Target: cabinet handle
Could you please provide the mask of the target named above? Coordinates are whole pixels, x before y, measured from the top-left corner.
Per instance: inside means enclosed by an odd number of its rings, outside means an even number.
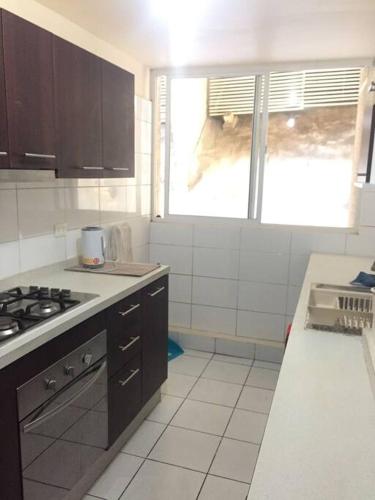
[[[131,341],[127,344],[125,346],[119,345],[119,349],[123,352],[130,348],[130,347],[138,341],[140,340],[140,336],[135,336],[137,337],[130,337]]]
[[[130,168],[120,167],[104,167],[105,169],[115,171],[128,171],[129,169]]]
[[[104,170],[104,167],[96,166],[79,166],[76,168],[80,169],[85,170]]]
[[[132,369],[130,370],[131,374],[124,380],[120,380],[118,381],[121,386],[123,387],[134,377],[140,372],[140,369]]]
[[[154,292],[147,294],[151,297],[153,297],[157,295],[163,291],[164,289],[165,291],[165,287],[163,287],[165,286],[161,287]]]
[[[0,156],[5,157],[3,156],[8,156],[8,153],[4,151],[0,151]]]
[[[56,159],[56,155],[52,154],[45,154],[27,153],[28,152],[24,153],[24,156],[28,158],[46,159]]]
[[[135,305],[131,305],[129,309],[125,311],[121,311],[117,312],[122,316],[126,316],[127,315],[136,309],[140,307],[140,303],[139,303]]]

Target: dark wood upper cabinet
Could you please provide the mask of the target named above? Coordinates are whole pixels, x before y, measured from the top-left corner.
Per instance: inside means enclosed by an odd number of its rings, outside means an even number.
[[[102,82],[103,144],[103,159],[104,173],[105,177],[134,177],[134,75],[116,66],[105,61],[102,61]]]
[[[5,85],[4,64],[3,53],[2,20],[2,13],[0,10],[0,111],[1,109],[0,116],[0,168],[9,168],[9,159],[8,136],[7,122],[6,101]]]
[[[52,34],[6,11],[2,11],[3,46],[8,124],[10,166],[15,168],[48,169],[55,168],[56,157],[54,111]]]
[[[103,176],[102,153],[102,112],[101,89],[101,59],[78,47],[62,39],[54,37],[54,46],[55,86],[57,133],[58,169],[58,177],[92,177],[97,178]]]

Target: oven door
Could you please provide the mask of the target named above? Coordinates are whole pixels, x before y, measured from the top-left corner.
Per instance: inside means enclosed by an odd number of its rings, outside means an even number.
[[[89,368],[68,386],[55,394],[46,402],[20,422],[19,428],[21,448],[24,500],[52,500],[63,499],[82,477],[108,446],[107,374],[107,364],[105,356]]]

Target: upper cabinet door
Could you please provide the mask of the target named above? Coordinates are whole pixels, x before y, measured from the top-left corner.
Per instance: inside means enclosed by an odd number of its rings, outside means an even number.
[[[2,29],[2,13],[0,10],[0,168],[8,168],[9,166],[8,134],[7,125],[6,99],[5,86],[4,65],[3,52]]]
[[[52,34],[4,10],[2,15],[4,60],[10,155],[10,167],[39,169],[41,168],[54,169],[56,159],[54,112],[53,73]]]
[[[102,157],[101,78],[101,60],[97,57],[80,48],[55,36],[54,42],[55,84],[57,129],[58,157],[58,176],[74,178],[85,177],[102,177],[103,168]]]
[[[126,71],[116,66],[105,61],[102,61],[102,95],[103,117],[103,155],[104,177],[134,177],[134,76]]]

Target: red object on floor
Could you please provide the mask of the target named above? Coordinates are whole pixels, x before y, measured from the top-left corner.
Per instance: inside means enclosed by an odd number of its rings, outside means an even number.
[[[287,328],[285,342],[285,346],[286,348],[289,338],[291,332],[292,324],[290,323]]]

